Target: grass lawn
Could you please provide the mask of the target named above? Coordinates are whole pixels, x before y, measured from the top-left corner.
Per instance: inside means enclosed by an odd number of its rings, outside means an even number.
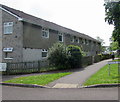
[[[41,85],[46,85],[51,82],[65,76],[71,74],[71,72],[67,72],[63,73],[59,73],[51,74],[40,75],[32,76],[28,76],[24,77],[16,78],[6,81],[3,82],[7,83],[11,83],[24,84],[28,84]]]
[[[83,85],[85,86],[99,84],[113,84],[118,83],[118,78],[120,78],[120,75],[118,75],[118,64],[111,64],[110,67],[110,77],[108,74],[108,65],[106,65],[102,68],[96,73],[89,78]],[[115,61],[117,61],[116,59]]]

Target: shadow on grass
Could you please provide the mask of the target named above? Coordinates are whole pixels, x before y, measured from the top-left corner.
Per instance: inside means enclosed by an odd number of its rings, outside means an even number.
[[[112,79],[120,79],[120,75],[116,76],[113,76]]]

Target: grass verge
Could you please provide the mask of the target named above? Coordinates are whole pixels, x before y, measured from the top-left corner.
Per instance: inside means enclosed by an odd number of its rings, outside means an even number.
[[[41,85],[46,85],[51,82],[65,76],[71,74],[71,72],[64,72],[66,73],[61,73],[49,74],[39,75],[33,76],[29,76],[16,78],[6,81],[3,82],[5,83],[11,83],[24,84],[28,84]]]
[[[102,68],[96,73],[89,78],[83,85],[84,86],[94,85],[99,84],[117,84],[118,82],[119,77],[120,79],[120,75],[118,73],[118,64],[111,64],[110,67],[110,75],[109,77],[108,70],[108,65],[106,65]]]

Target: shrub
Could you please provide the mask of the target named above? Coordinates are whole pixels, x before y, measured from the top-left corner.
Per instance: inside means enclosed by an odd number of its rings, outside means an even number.
[[[102,54],[101,60],[102,59],[103,60],[111,58],[111,55],[109,54]]]
[[[81,65],[81,60],[82,56],[80,47],[73,45],[69,45],[68,48],[68,53],[70,54],[68,58],[68,64],[69,64],[71,68],[80,67]]]
[[[64,44],[61,43],[57,43],[53,45],[49,50],[49,57],[48,58],[50,65],[54,66],[60,69],[61,68],[66,68],[67,64],[66,66],[68,58],[67,51],[68,53],[67,48]]]
[[[49,55],[48,59],[50,63],[50,65],[57,67],[59,69],[71,68],[80,67],[81,65],[81,58],[82,56],[80,47],[72,45],[69,45],[68,47],[61,43],[57,43],[53,45],[49,50]]]

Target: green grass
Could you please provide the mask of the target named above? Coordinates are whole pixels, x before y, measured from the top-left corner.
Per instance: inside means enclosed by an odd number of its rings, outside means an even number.
[[[40,75],[32,76],[28,76],[24,77],[16,78],[6,81],[3,82],[7,83],[11,83],[24,84],[28,84],[41,85],[46,85],[51,82],[65,76],[71,74],[71,72],[64,72],[66,73],[62,73],[48,74]]]
[[[83,85],[85,86],[99,84],[113,84],[118,83],[118,78],[120,78],[120,76],[118,74],[118,64],[111,64],[110,67],[110,77],[108,74],[108,65],[107,65],[102,68],[96,73],[89,78]]]

